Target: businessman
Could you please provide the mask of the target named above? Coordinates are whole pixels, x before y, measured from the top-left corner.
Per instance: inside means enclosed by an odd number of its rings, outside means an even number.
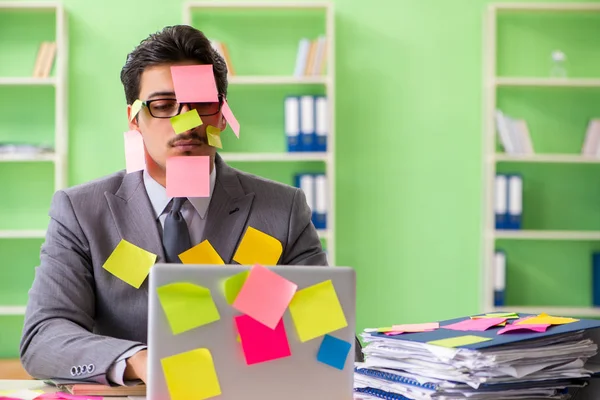
[[[251,226],[276,238],[282,243],[283,251],[278,263],[286,265],[328,265],[316,230],[311,222],[311,213],[302,190],[241,172],[228,166],[207,142],[206,125],[212,125],[223,130],[226,125],[221,108],[227,95],[227,72],[225,62],[213,49],[204,34],[190,26],[173,26],[151,35],[140,43],[128,56],[121,72],[129,117],[135,100],[140,99],[144,105],[138,114],[130,119],[129,128],[140,131],[145,147],[146,170],[128,174],[124,171],[55,193],[49,212],[50,220],[40,260],[29,296],[20,348],[22,364],[34,378],[72,379],[122,385],[146,380],[147,300],[147,279],[138,290],[102,268],[104,263],[122,239],[157,255],[157,262],[179,262],[177,255],[207,239],[226,263],[230,263],[246,227]],[[165,187],[166,159],[173,156],[210,156],[210,198],[168,198]],[[177,103],[169,67],[189,64],[212,64],[219,97],[218,102],[186,104]],[[204,124],[177,136],[174,131],[169,118],[187,111],[195,107]]]

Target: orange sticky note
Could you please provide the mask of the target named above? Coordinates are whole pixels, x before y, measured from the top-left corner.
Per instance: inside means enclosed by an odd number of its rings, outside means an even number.
[[[224,100],[222,107],[222,113],[228,123],[234,132],[237,138],[239,138],[240,125],[230,108],[226,100]]]
[[[271,270],[259,265],[255,265],[251,270],[244,284],[236,298],[232,306],[237,310],[253,318],[271,329],[275,329],[278,323],[281,319],[295,293],[297,288],[296,284],[284,278]]]
[[[205,348],[200,348],[171,356],[161,359],[161,364],[171,400],[186,400],[193,399],[202,400],[211,398],[221,395],[221,390],[220,385],[212,356],[209,350]]]
[[[204,241],[193,247],[183,253],[179,254],[179,257],[183,264],[224,264],[224,262],[211,244],[208,240],[204,240]]]
[[[281,242],[271,236],[252,227],[248,227],[243,237],[233,258],[234,261],[242,265],[251,265],[255,264],[268,265],[276,265],[283,251]]]
[[[210,194],[210,158],[207,156],[177,156],[168,158],[166,164],[166,189],[168,197],[208,197]]]
[[[129,173],[145,169],[145,156],[143,139],[140,133],[136,130],[132,130],[124,133],[125,160],[126,162],[126,172]]]
[[[551,316],[545,313],[541,313],[540,315],[526,318],[521,320],[515,321],[514,324],[519,325],[527,324],[528,325],[541,325],[545,324],[554,325],[559,325],[571,323],[579,321],[578,319],[563,317],[559,317]]]
[[[196,109],[192,109],[186,112],[170,118],[171,123],[176,134],[180,134],[186,131],[190,130],[203,124],[203,123]]]
[[[196,65],[172,66],[171,71],[175,94],[178,102],[183,103],[218,102],[218,92],[213,70],[212,63],[205,65]]]
[[[206,129],[206,133],[208,142],[210,146],[216,147],[218,148],[222,148],[222,141],[220,136],[221,132],[218,128],[211,125],[208,125]]]
[[[134,245],[126,240],[122,239],[118,244],[104,264],[103,268],[125,282],[138,289],[145,280],[156,260],[156,255]]]

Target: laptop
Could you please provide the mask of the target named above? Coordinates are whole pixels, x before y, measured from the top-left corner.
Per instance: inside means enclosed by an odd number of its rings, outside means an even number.
[[[297,266],[272,266],[267,269],[296,284],[298,291],[325,281],[331,281],[348,325],[310,340],[301,341],[288,306],[283,316],[283,323],[291,355],[269,361],[248,364],[238,334],[237,325],[234,317],[243,315],[228,303],[222,282],[235,275],[252,270],[253,266],[230,265],[207,265],[155,264],[151,270],[149,280],[148,359],[147,400],[175,400],[173,385],[174,378],[166,379],[162,359],[198,349],[209,349],[221,394],[209,397],[221,400],[257,399],[264,400],[305,400],[310,399],[349,400],[353,399],[353,378],[354,374],[356,282],[355,271],[349,267]],[[183,282],[198,285],[209,290],[219,314],[219,319],[198,327],[174,334],[156,289],[165,285]],[[326,336],[332,336],[351,345],[345,360],[341,360],[336,368],[332,364],[318,360],[319,350]],[[202,385],[202,374],[180,373],[178,379],[190,380],[189,385]]]

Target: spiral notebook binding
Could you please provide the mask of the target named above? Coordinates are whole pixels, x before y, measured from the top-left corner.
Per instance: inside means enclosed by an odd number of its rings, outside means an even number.
[[[355,368],[355,372],[364,375],[385,380],[417,387],[425,389],[433,390],[437,390],[436,384],[428,383],[422,384],[415,379],[400,376],[382,371],[364,368]]]
[[[410,400],[410,399],[402,395],[384,391],[383,390],[367,387],[365,388],[355,388],[354,391],[358,393],[363,393],[380,398],[386,400]]]

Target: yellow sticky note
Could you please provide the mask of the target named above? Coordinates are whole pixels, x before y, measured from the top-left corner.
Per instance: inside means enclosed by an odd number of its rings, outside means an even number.
[[[240,243],[234,256],[233,260],[242,265],[250,265],[259,264],[267,266],[272,265],[276,265],[283,251],[281,242],[275,238],[252,227],[248,227],[246,232]]]
[[[221,395],[221,390],[220,385],[212,356],[209,350],[205,348],[200,348],[171,356],[161,359],[161,364],[171,400],[190,400],[188,399],[203,400]]]
[[[212,297],[210,290],[201,286],[186,282],[178,282],[165,285],[157,288],[157,293],[162,307],[165,313],[172,331],[175,335],[213,322],[220,319],[220,315]]]
[[[490,338],[472,335],[457,336],[459,337],[448,338],[426,342],[429,344],[445,347],[453,348],[456,347],[478,343],[488,341],[493,339]]]
[[[331,280],[328,280],[300,290],[298,290],[295,294],[289,305],[290,314],[295,325],[300,341],[304,342],[332,332],[347,326],[347,321]]]
[[[141,100],[137,99],[136,99],[132,105],[131,107],[130,122],[134,119],[141,109],[143,105]]]
[[[203,123],[196,109],[191,109],[191,110],[173,117],[170,119],[173,127],[175,131],[175,133],[179,134],[199,126]]]
[[[244,284],[249,275],[249,271],[245,271],[234,275],[228,278],[224,282],[224,292],[226,300],[228,304],[232,305]]]
[[[221,138],[220,136],[221,132],[218,128],[211,125],[207,125],[206,132],[209,145],[215,147],[223,149],[222,144]]]
[[[195,246],[188,250],[178,255],[183,264],[224,264],[224,262],[211,244],[208,240],[204,240],[204,241]]]
[[[156,255],[134,245],[126,240],[122,239],[116,247],[103,266],[106,270],[132,286],[138,289],[145,280],[156,260]]]
[[[578,319],[571,318],[550,316],[544,312],[539,315],[534,317],[527,318],[521,321],[515,322],[516,325],[535,325],[542,324],[559,325],[571,323],[579,321]]]

